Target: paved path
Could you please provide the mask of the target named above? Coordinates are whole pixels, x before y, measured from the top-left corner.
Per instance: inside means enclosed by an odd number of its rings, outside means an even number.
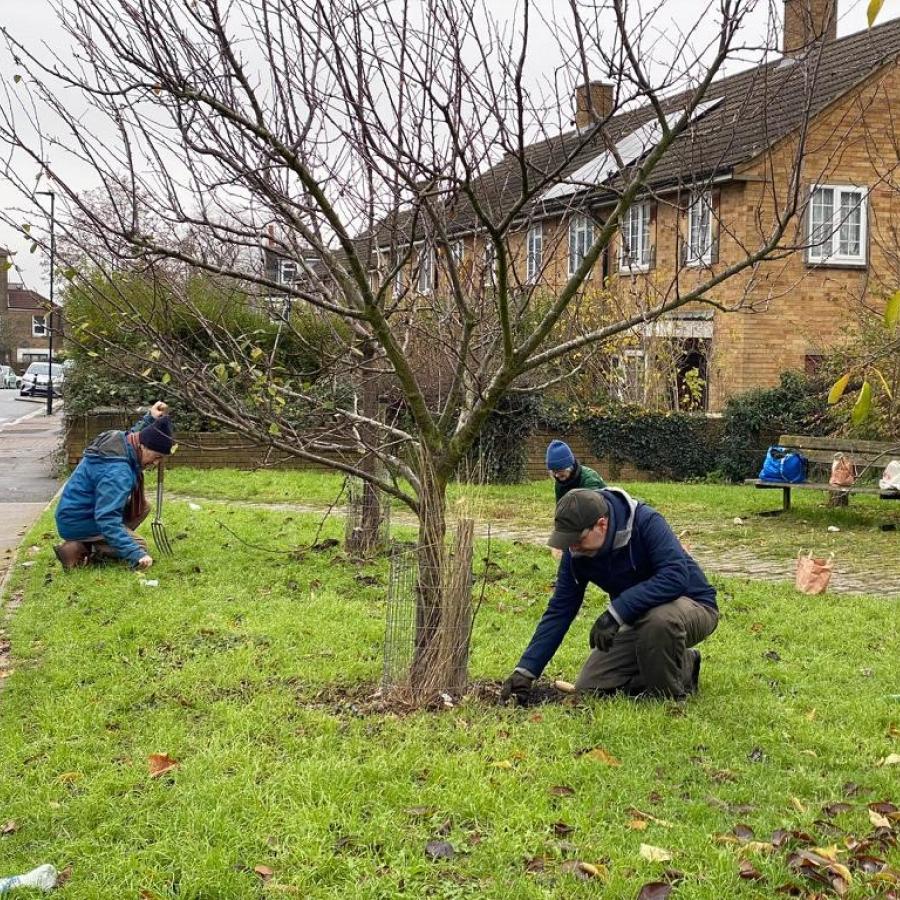
[[[689,551],[706,571],[732,577],[766,581],[793,581],[796,564],[795,559],[783,560],[758,557],[749,549],[737,547],[727,550],[727,559],[723,559],[721,551],[710,549],[694,544]],[[884,571],[857,571],[836,565],[829,588],[829,594],[854,594],[863,593],[900,599],[900,579],[890,562]],[[219,504],[238,505],[261,509],[326,514],[330,508],[323,505],[226,500],[211,500],[207,498],[173,494],[175,498],[204,505]],[[547,532],[533,527],[504,524],[491,524],[489,533],[495,538],[539,545],[547,552],[546,544]],[[411,513],[401,510],[391,509],[392,523],[414,526],[415,520]],[[489,526],[485,523],[477,523],[476,534],[480,537],[487,537]]]
[[[24,534],[39,516],[58,489],[59,483],[51,474],[54,454],[59,444],[61,427],[61,412],[47,418],[42,408],[23,403],[20,415],[27,418],[0,419],[0,584],[3,583],[9,564]]]

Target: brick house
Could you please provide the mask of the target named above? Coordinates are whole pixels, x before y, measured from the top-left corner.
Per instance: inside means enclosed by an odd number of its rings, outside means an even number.
[[[21,374],[31,362],[48,360],[49,354],[48,312],[50,304],[48,299],[34,291],[27,289],[23,285],[8,281],[8,270],[0,265],[0,363],[9,365],[17,372]],[[62,347],[61,317],[58,311],[53,317],[56,328],[54,335],[54,356]],[[5,260],[8,255],[6,251],[0,249],[0,258]]]
[[[693,304],[635,330],[608,360],[609,390],[624,399],[646,402],[654,361],[668,360],[667,406],[719,411],[730,394],[775,383],[785,369],[813,370],[822,354],[852,330],[862,309],[875,309],[900,286],[900,186],[900,155],[895,122],[900,109],[900,20],[892,20],[866,31],[836,39],[837,0],[785,0],[782,55],[769,63],[714,81],[688,126],[652,172],[648,188],[628,210],[608,251],[585,283],[585,293],[596,292],[598,305],[612,304],[619,310],[650,308],[664,290],[688,291],[744,256],[742,248],[758,246],[789,194],[789,178],[801,136],[805,134],[796,215],[782,239],[778,255],[719,284],[706,298],[713,303]],[[580,151],[555,183],[535,202],[509,237],[508,251],[515,280],[523,287],[541,286],[551,295],[578,265],[614,205],[625,181],[606,144],[598,141]],[[379,269],[390,268],[388,255],[413,245],[408,266],[396,273],[396,285],[424,295],[441,290],[441,253],[451,254],[474,283],[490,281],[493,263],[470,210],[462,204],[448,218],[448,245],[436,250],[425,235],[410,235],[402,221],[382,224],[369,238],[378,249]],[[548,171],[578,143],[580,134],[600,116],[627,169],[653,146],[658,127],[650,106],[614,114],[614,87],[593,81],[575,92],[575,129],[528,147],[525,157],[538,170]],[[521,179],[519,160],[513,157],[480,174],[473,186],[484,206],[502,211],[505,198],[514,198]],[[690,98],[688,93],[666,100],[666,112],[678,115]]]

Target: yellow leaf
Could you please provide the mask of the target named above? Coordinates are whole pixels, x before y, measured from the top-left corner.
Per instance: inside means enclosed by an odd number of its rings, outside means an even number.
[[[871,385],[867,379],[863,384],[861,388],[855,404],[851,412],[851,420],[853,424],[858,425],[862,423],[868,416],[870,411],[872,391]]]
[[[846,881],[848,885],[852,883],[852,876],[850,870],[845,865],[836,862],[832,862],[828,869],[837,874]]]
[[[816,708],[812,708],[812,709],[804,715],[806,719],[811,722],[815,720],[817,711]]]
[[[806,812],[806,808],[802,802],[796,797],[791,796],[790,800],[791,804],[799,813],[803,814]]]
[[[816,847],[811,851],[826,859],[832,862],[837,862],[837,857],[838,849],[836,845],[832,845],[828,847]]]
[[[590,758],[607,765],[615,767],[621,766],[621,762],[602,747],[596,747],[587,754]]]
[[[877,764],[880,766],[885,766],[900,765],[900,754],[892,753],[883,759]]]
[[[606,878],[608,875],[608,868],[602,864],[593,864],[581,861],[579,863],[579,868],[586,874],[594,878]]]
[[[772,844],[768,842],[758,841],[750,841],[740,847],[741,856],[750,853],[768,853],[773,852],[774,848]]]
[[[513,764],[510,760],[507,759],[498,761],[492,763],[492,766],[498,768],[507,770],[513,768]]]
[[[870,0],[867,9],[867,18],[868,26],[871,28],[880,12],[884,2],[884,0]]]
[[[838,379],[830,389],[827,399],[828,404],[832,405],[838,402],[842,397],[850,379],[850,373],[846,373]]]
[[[893,723],[891,723],[889,727],[887,732],[887,736],[895,738],[900,738],[900,727]]]
[[[645,830],[648,826],[647,820],[636,818],[630,820],[626,823],[627,827],[633,830]]]
[[[80,780],[83,776],[82,773],[71,771],[69,772],[65,772],[59,775],[57,780],[62,783],[73,783]]]
[[[875,811],[870,809],[868,813],[870,821],[876,828],[891,828],[891,821],[886,817]]]
[[[673,857],[671,851],[651,845],[640,843],[639,853],[642,858],[651,862],[669,862]]]

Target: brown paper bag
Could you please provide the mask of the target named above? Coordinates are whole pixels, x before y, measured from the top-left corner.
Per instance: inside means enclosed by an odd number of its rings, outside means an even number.
[[[797,561],[795,581],[796,590],[803,593],[813,595],[824,593],[829,584],[833,569],[833,555],[826,558],[819,558],[813,557],[811,552],[805,555],[801,552]]]
[[[856,476],[855,467],[851,460],[844,454],[839,452],[834,454],[829,482],[831,486],[842,487],[851,487],[855,482]]]

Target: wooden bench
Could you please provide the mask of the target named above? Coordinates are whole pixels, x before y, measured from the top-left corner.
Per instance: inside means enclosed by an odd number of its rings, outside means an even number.
[[[780,435],[778,443],[784,448],[798,451],[809,460],[811,470],[824,468],[825,474],[820,480],[791,483],[768,481],[757,478],[744,481],[760,489],[781,489],[783,497],[783,511],[791,508],[791,490],[816,490],[828,493],[834,505],[846,505],[850,494],[873,494],[884,500],[900,500],[900,491],[882,491],[877,484],[855,484],[850,487],[840,487],[829,484],[830,469],[835,453],[844,453],[855,466],[858,473],[867,466],[879,476],[889,461],[900,456],[900,443],[844,440],[796,435]]]

